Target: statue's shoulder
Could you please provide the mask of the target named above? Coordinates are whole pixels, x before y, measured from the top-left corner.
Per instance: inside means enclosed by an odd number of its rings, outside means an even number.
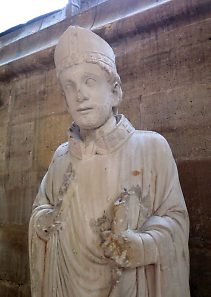
[[[169,147],[169,145],[166,139],[160,134],[154,131],[142,130],[135,130],[135,131],[134,135],[138,142],[140,142],[140,144],[147,146],[154,146],[155,149],[161,147]]]
[[[136,137],[140,138],[141,139],[145,139],[151,141],[166,142],[166,139],[160,134],[158,132],[146,130],[135,130],[135,133]]]
[[[153,158],[153,159],[155,163],[154,165],[161,162],[162,159],[164,163],[165,162],[172,161],[172,157],[173,157],[171,149],[166,139],[160,134],[156,132],[152,131],[150,131],[136,130],[134,134],[135,138],[134,144],[136,149],[137,147],[141,154],[147,158]]]
[[[70,143],[66,142],[60,145],[59,146],[56,150],[54,154],[53,159],[54,161],[61,158],[66,155],[67,155],[67,154],[69,150],[69,144]]]

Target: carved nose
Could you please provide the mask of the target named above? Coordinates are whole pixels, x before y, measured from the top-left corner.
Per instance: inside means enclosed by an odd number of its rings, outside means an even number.
[[[81,102],[85,100],[86,100],[86,96],[82,93],[80,89],[78,89],[77,92],[77,102]]]

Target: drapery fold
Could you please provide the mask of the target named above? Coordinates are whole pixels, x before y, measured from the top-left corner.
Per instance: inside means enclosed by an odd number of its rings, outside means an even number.
[[[89,159],[79,160],[71,155],[71,148],[65,145],[66,151],[58,149],[55,154],[48,171],[41,184],[40,189],[34,204],[34,208],[30,222],[29,233],[30,266],[31,274],[32,297],[128,297],[189,297],[189,263],[188,244],[189,222],[185,204],[179,181],[176,165],[168,144],[158,133],[136,131],[124,144],[114,152],[100,156],[96,155]],[[102,215],[106,206],[109,212],[124,187],[130,190],[137,188],[140,193],[136,193],[136,199],[130,199],[129,216],[130,220],[129,225],[140,239],[140,258],[138,267],[131,269],[123,269],[121,279],[109,296],[109,266],[101,256],[100,246],[93,251],[96,239],[90,223],[90,218],[94,217],[101,203],[96,207],[97,200],[102,199]],[[36,230],[39,219],[57,207],[62,198],[62,204],[60,217],[62,226],[52,233],[48,241],[45,241],[38,236]],[[62,179],[69,167],[70,161],[75,174],[62,197],[58,192],[62,185]],[[92,187],[92,171],[97,181]],[[134,168],[138,174],[133,176]],[[85,281],[88,275],[89,281]],[[86,200],[87,206],[83,205]],[[84,181],[84,176],[88,177]]]

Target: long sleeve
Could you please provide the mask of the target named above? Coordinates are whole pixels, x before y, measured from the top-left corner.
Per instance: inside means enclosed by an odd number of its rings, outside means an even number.
[[[151,171],[154,172],[154,188],[152,200],[153,200],[153,207],[151,215],[149,216],[139,230],[139,235],[141,239],[141,245],[143,265],[154,264],[162,280],[159,287],[156,288],[157,292],[152,293],[158,296],[182,296],[186,297],[189,296],[189,259],[188,246],[189,224],[188,215],[183,195],[181,189],[176,165],[168,144],[164,138],[159,136],[157,143],[154,143],[155,147],[151,162]],[[149,272],[150,266],[145,270]]]
[[[47,243],[38,236],[37,229],[39,224],[38,221],[41,217],[45,217],[48,212],[53,210],[53,202],[52,195],[53,197],[52,188],[52,180],[54,157],[48,170],[44,177],[42,181],[37,195],[33,204],[33,209],[29,224],[29,255],[30,265],[31,287],[32,297],[43,297],[43,288],[41,285],[42,281],[44,278],[45,267],[46,249]]]
[[[165,140],[161,138],[162,143],[156,150],[153,159],[153,164],[155,164],[155,183],[154,208],[152,214],[145,222],[141,228],[139,235],[142,242],[143,259],[143,264],[146,265],[155,263],[159,260],[162,264],[167,257],[165,252],[170,253],[168,247],[170,246],[169,241],[176,242],[177,240],[183,242],[182,246],[186,249],[187,245],[189,225],[188,216],[184,200],[179,181],[176,165],[169,146]],[[179,245],[174,247],[178,250],[181,249]],[[160,255],[161,258],[158,259],[158,250]],[[161,249],[159,241],[160,242],[163,242]]]

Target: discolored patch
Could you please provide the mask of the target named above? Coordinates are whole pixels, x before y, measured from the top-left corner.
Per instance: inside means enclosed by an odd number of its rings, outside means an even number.
[[[132,171],[132,175],[135,176],[141,175],[140,174],[141,172],[137,170],[133,170],[135,171]]]

